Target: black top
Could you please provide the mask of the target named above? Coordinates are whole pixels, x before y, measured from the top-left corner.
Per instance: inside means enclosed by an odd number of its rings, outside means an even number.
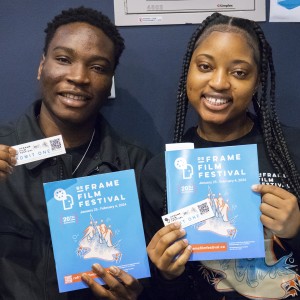
[[[57,283],[54,259],[43,188],[43,183],[71,178],[74,169],[72,163],[72,155],[67,153],[62,155],[33,162],[15,167],[13,173],[4,181],[0,181],[0,299],[8,300],[12,299],[49,300],[91,299],[92,295],[89,289],[85,289],[66,293],[59,293]],[[111,127],[99,113],[95,130],[94,141],[81,166],[74,176],[78,177],[130,169],[134,169],[138,187],[141,172],[149,157],[146,151],[122,139]],[[14,122],[0,127],[0,144],[12,146],[44,138],[36,118],[40,111],[41,101],[36,101],[27,112]]]
[[[251,269],[245,270],[245,277],[239,282],[231,274],[235,274],[234,263],[227,264],[228,269],[222,269],[221,262],[216,261],[212,264],[206,261],[206,267],[199,262],[187,262],[185,273],[175,280],[169,281],[162,279],[153,267],[153,275],[158,283],[161,299],[221,299],[226,294],[226,300],[233,299],[277,299],[286,297],[292,299],[300,299],[299,285],[300,237],[300,233],[292,240],[281,239],[281,243],[275,243],[272,239],[268,241],[271,246],[268,257],[272,256],[272,261],[263,260],[263,264],[257,260],[252,260]],[[161,218],[166,187],[166,182],[164,158],[164,152],[153,158],[146,166],[142,174],[142,210],[146,235],[148,242],[151,238],[163,225]],[[257,144],[258,150],[260,178],[261,183],[277,185],[287,189],[283,186],[282,179],[283,174],[279,174],[272,165],[265,150],[262,136],[256,123],[251,131],[245,136],[230,142],[210,142],[199,137],[195,127],[189,128],[184,137],[183,142],[193,142],[196,148],[201,148],[250,144]],[[285,137],[291,154],[297,166],[300,167],[300,154],[297,143],[300,137],[300,131],[293,128],[283,126]],[[249,288],[250,276],[255,276],[257,286]],[[240,293],[233,292],[236,288]],[[229,277],[230,282],[226,281]],[[241,296],[247,294],[247,297]]]

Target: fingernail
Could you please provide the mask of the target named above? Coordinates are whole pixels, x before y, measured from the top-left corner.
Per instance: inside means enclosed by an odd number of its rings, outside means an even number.
[[[14,148],[10,148],[9,147],[8,152],[14,156],[16,155],[16,150]]]
[[[192,246],[190,245],[188,245],[187,248],[191,253],[192,251]]]
[[[181,227],[181,223],[179,222],[175,222],[173,223],[176,228],[180,228]]]
[[[118,276],[120,272],[120,269],[114,266],[111,266],[109,269],[109,273],[115,276]]]
[[[251,186],[251,189],[254,191],[258,191],[258,186],[260,185],[257,184],[255,184]]]
[[[181,233],[186,234],[186,232],[182,227],[180,230]]]
[[[11,157],[10,160],[11,164],[14,165],[15,165],[17,161],[15,157]]]
[[[188,240],[187,239],[183,239],[183,241],[187,246],[188,244]]]
[[[84,272],[81,276],[82,280],[87,283],[89,283],[89,276],[85,273]]]
[[[95,263],[95,264],[92,265],[93,270],[100,272],[104,271],[103,270],[103,269],[100,265]]]

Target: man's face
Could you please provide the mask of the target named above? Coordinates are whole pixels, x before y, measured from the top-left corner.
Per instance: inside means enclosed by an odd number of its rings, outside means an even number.
[[[43,108],[42,112],[46,114],[54,121],[59,121],[72,124],[83,124],[93,121],[103,103],[105,102],[110,93],[115,62],[114,55],[114,45],[110,38],[101,30],[89,24],[76,22],[61,26],[56,31],[54,36],[49,45],[47,53],[43,58],[40,64],[38,72],[38,77],[41,82],[43,101]]]

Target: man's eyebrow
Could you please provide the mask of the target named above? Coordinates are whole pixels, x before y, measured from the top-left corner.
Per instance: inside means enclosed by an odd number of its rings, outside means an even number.
[[[73,49],[66,47],[61,46],[57,46],[53,48],[53,51],[60,50],[66,51],[67,52],[71,54],[75,54],[75,51]]]
[[[60,46],[56,46],[58,47],[54,47],[53,50],[54,51],[58,50],[62,50],[72,55],[75,55],[76,53],[76,51],[74,49],[66,47]],[[112,64],[112,62],[107,58],[103,56],[99,55],[91,55],[90,60],[92,61],[99,60],[103,60],[110,64]]]

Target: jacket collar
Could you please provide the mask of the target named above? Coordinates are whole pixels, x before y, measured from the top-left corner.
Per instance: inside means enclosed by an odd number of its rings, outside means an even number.
[[[114,170],[122,170],[130,168],[130,163],[127,149],[126,144],[124,141],[115,131],[100,113],[96,125],[96,132],[100,141],[100,145],[99,150],[94,157],[95,160],[102,163],[110,165]]]
[[[129,158],[127,152],[127,148],[125,143],[113,129],[101,114],[99,113],[96,126],[96,134],[100,141],[100,147],[94,157],[94,163],[95,167],[100,164],[106,164],[112,167],[113,169],[118,170],[128,169],[130,166]],[[37,99],[29,108],[26,113],[19,118],[16,125],[18,145],[36,140],[45,138],[45,137],[39,126],[37,119],[40,111],[42,101]],[[43,160],[39,160],[25,165],[30,170],[35,168],[42,164]]]

